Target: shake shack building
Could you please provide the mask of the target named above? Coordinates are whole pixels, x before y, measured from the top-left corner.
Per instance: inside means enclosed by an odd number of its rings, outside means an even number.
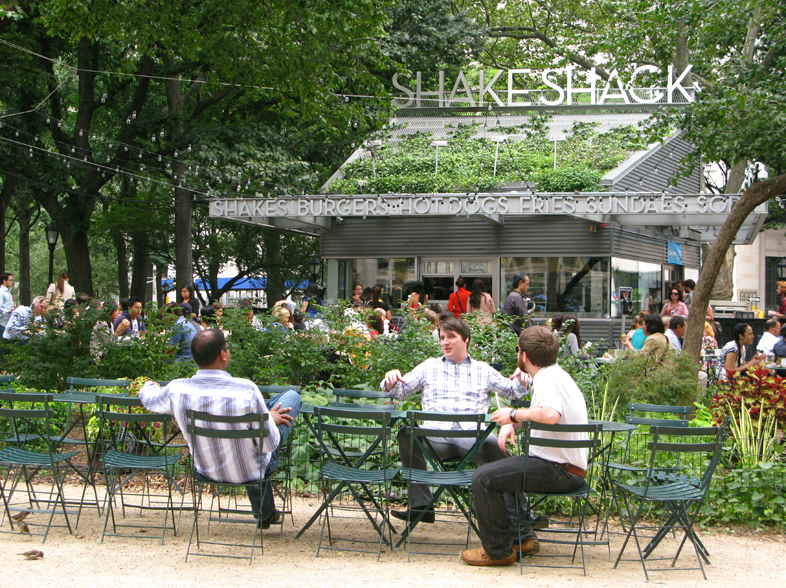
[[[632,290],[633,312],[647,308],[659,311],[671,281],[699,277],[702,243],[712,242],[738,196],[705,193],[701,164],[689,174],[681,173],[681,162],[692,150],[677,132],[654,144],[643,143],[638,130],[656,104],[691,101],[692,94],[674,84],[679,79],[672,71],[662,91],[655,88],[634,91],[620,84],[573,89],[573,97],[563,88],[507,94],[502,81],[495,94],[484,80],[485,97],[461,78],[430,93],[398,83],[403,92],[398,111],[384,132],[362,144],[316,195],[247,199],[226,199],[210,202],[211,217],[312,234],[320,238],[327,300],[348,298],[355,282],[366,288],[378,284],[394,309],[406,299],[410,283],[422,280],[430,303],[446,305],[456,278],[483,279],[499,308],[505,301],[514,273],[527,273],[531,280],[528,296],[536,303],[539,317],[568,312],[579,316],[588,339],[612,340],[621,315],[620,288]],[[734,243],[747,245],[754,240],[767,214],[764,204],[746,222]]]

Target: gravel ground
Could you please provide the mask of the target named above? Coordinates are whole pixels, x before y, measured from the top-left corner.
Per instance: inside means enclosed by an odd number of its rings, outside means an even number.
[[[192,585],[235,588],[246,585],[304,586],[315,587],[375,586],[458,587],[504,584],[547,586],[629,586],[646,582],[639,562],[622,562],[615,571],[606,546],[587,547],[587,577],[578,569],[528,568],[521,578],[518,566],[503,568],[474,568],[460,563],[455,546],[449,556],[414,554],[408,563],[406,549],[384,550],[378,563],[375,556],[344,551],[325,552],[315,559],[321,524],[316,524],[296,541],[295,534],[319,505],[319,498],[295,498],[294,523],[286,517],[281,538],[277,525],[264,532],[264,554],[257,553],[251,566],[246,561],[195,557],[184,563],[191,519],[185,512],[177,537],[169,530],[163,546],[151,536],[155,531],[145,528],[134,531],[138,537],[109,537],[99,544],[102,521],[94,510],[85,512],[76,531],[70,536],[64,528],[53,529],[43,546],[38,538],[20,534],[0,534],[0,564],[4,571],[0,579],[1,588],[21,586],[83,587],[154,586],[158,588]],[[652,571],[650,577],[656,584],[746,588],[755,586],[769,588],[768,584],[782,584],[786,576],[786,539],[780,534],[768,531],[755,532],[744,529],[725,529],[700,535],[711,553],[712,565],[707,568],[708,582],[703,581],[700,571]],[[467,527],[447,521],[416,529],[417,538],[428,543],[463,540]],[[334,532],[374,539],[366,520],[332,520]],[[244,539],[252,531],[249,525],[223,525],[229,528],[214,532],[215,537],[224,534],[231,540]],[[29,561],[18,553],[37,548],[44,552],[43,560]],[[693,552],[687,548],[677,565],[697,565]],[[147,512],[141,518],[129,512],[129,517],[143,525],[161,516]],[[544,546],[540,554],[568,553],[567,546]],[[677,544],[670,538],[660,553],[673,555]],[[615,557],[621,545],[621,538],[612,535],[611,552]],[[537,557],[535,563],[566,563],[568,559],[553,560]],[[81,488],[68,487],[70,497],[81,493]],[[225,553],[239,554],[238,548],[220,548]],[[668,567],[668,562],[653,562],[653,567]],[[32,523],[43,515],[31,515],[28,519]],[[625,556],[633,557],[634,552],[629,549]],[[473,537],[473,547],[480,544]],[[347,550],[354,544],[344,543]]]

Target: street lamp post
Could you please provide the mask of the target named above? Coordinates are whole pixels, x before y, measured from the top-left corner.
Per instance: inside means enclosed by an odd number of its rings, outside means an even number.
[[[311,272],[312,282],[316,282],[320,271],[321,265],[321,260],[316,256],[311,259],[309,263],[309,267]]]
[[[59,231],[57,226],[53,221],[48,224],[45,230],[47,243],[49,248],[49,284],[53,283],[54,263],[54,253],[59,235]]]

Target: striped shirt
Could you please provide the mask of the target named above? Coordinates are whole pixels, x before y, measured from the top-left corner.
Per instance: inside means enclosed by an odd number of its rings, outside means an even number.
[[[406,383],[397,383],[386,395],[399,401],[422,390],[422,407],[423,411],[464,413],[471,414],[488,414],[492,394],[497,394],[509,399],[522,399],[527,391],[518,378],[511,380],[503,376],[487,363],[474,360],[468,355],[460,362],[456,363],[444,357],[428,359],[403,377]],[[426,427],[442,429],[452,429],[454,425],[448,422],[429,422]],[[472,423],[462,423],[463,428],[473,428]],[[384,391],[384,379],[380,385]]]
[[[199,444],[196,448],[187,432],[186,410],[191,410],[229,416],[239,416],[254,413],[269,413],[264,400],[256,385],[247,379],[234,378],[222,370],[199,369],[193,378],[174,380],[162,388],[148,381],[139,392],[140,400],[148,411],[173,415],[195,459],[196,471],[213,480],[232,483],[241,483],[259,480],[270,460],[270,454],[279,444],[280,434],[271,417],[266,424],[269,433],[261,452],[255,439],[233,440],[198,438]],[[249,424],[231,426],[231,428],[249,428]],[[217,425],[213,428],[230,428],[229,425]]]

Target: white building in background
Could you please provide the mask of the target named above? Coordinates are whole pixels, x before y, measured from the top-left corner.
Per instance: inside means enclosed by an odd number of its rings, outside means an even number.
[[[756,309],[764,311],[766,319],[766,311],[777,309],[778,303],[776,291],[776,282],[780,280],[786,280],[786,228],[762,231],[751,245],[740,245],[736,247],[736,255],[733,275],[735,290],[734,301],[747,302],[749,298],[759,297],[761,302],[755,303]]]

